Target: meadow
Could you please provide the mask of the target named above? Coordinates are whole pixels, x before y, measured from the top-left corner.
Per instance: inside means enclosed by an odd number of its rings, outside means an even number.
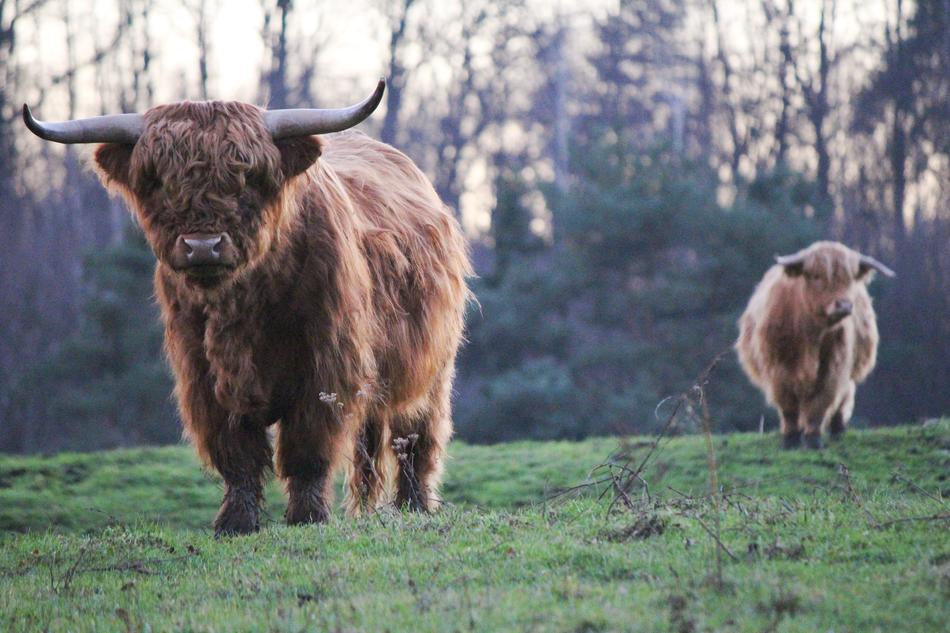
[[[188,446],[0,459],[0,631],[678,631],[941,631],[950,616],[950,419],[925,425],[851,432],[844,440],[821,452],[783,452],[774,433],[711,436],[718,494],[710,495],[710,451],[702,434],[668,438],[602,438],[579,442],[519,442],[489,446],[452,444],[442,511],[427,517],[385,509],[358,519],[346,519],[339,510],[326,525],[289,528],[280,522],[283,498],[275,482],[267,487],[267,521],[260,534],[215,541],[209,526],[220,499],[220,485],[200,469]]]

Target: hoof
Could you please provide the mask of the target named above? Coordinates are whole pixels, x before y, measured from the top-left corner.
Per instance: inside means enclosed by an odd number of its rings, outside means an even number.
[[[829,441],[836,442],[842,440],[845,434],[845,428],[839,429],[831,428],[829,434]]]
[[[823,441],[821,435],[816,433],[817,434],[808,434],[804,435],[804,444],[805,448],[813,450],[819,450],[824,448],[825,446]]]
[[[795,450],[800,448],[802,436],[801,432],[792,432],[782,436],[782,448],[785,450]]]
[[[845,434],[846,426],[840,413],[834,415],[831,420],[828,428],[830,440],[838,440]]]
[[[249,535],[259,531],[259,525],[255,525],[252,527],[246,524],[225,524],[215,526],[214,535],[216,539],[226,538]]]
[[[430,509],[428,504],[424,500],[417,497],[410,497],[407,499],[396,499],[396,506],[400,509],[419,514],[430,514],[434,511]]]
[[[322,487],[316,484],[302,484],[293,483],[288,486],[289,498],[285,516],[287,525],[313,524],[326,522],[330,515],[330,508],[323,496]]]
[[[415,480],[414,474],[410,477],[401,474],[398,488],[396,493],[395,504],[397,508],[407,510],[411,512],[424,514],[429,513],[435,510],[438,504],[433,503],[428,490]]]
[[[259,518],[260,514],[258,496],[251,492],[234,492],[228,491],[213,524],[216,538],[243,535],[257,532],[260,528]]]
[[[329,509],[325,505],[315,506],[305,506],[298,504],[289,505],[285,514],[286,524],[291,525],[314,524],[326,522],[329,518]]]

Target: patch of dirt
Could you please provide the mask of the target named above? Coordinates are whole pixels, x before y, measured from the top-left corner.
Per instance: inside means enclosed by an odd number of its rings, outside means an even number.
[[[800,597],[793,591],[787,588],[782,588],[773,594],[768,602],[762,602],[758,603],[757,608],[759,612],[770,617],[771,623],[763,630],[770,633],[778,630],[781,621],[785,618],[790,618],[795,616],[802,610],[802,605]]]
[[[8,488],[12,486],[13,480],[19,478],[27,473],[27,469],[23,468],[14,468],[7,470],[0,470],[0,488]]]
[[[945,563],[935,569],[935,574],[937,581],[942,593],[950,600],[950,563]]]
[[[690,614],[690,606],[686,597],[679,593],[670,595],[668,601],[670,630],[676,633],[694,633],[696,630],[695,622]]]
[[[806,553],[804,543],[800,542],[787,545],[777,539],[772,543],[767,545],[763,548],[758,542],[754,541],[750,542],[747,547],[747,553],[750,559],[754,559],[759,557],[764,554],[768,559],[779,559],[798,560],[804,557]]]
[[[73,464],[63,466],[62,477],[65,482],[69,484],[75,484],[84,480],[88,475],[89,469],[87,465]]]
[[[654,536],[663,534],[669,525],[669,519],[652,514],[650,515],[642,515],[631,525],[625,528],[608,532],[605,536],[608,540],[615,542],[623,542],[631,540],[641,540]]]
[[[598,633],[602,631],[608,630],[607,624],[603,622],[586,619],[581,622],[571,629],[572,633]]]
[[[806,552],[804,544],[800,542],[787,545],[783,544],[780,540],[776,539],[776,541],[765,548],[765,554],[770,559],[775,559],[779,558],[793,560],[798,560],[804,557]]]

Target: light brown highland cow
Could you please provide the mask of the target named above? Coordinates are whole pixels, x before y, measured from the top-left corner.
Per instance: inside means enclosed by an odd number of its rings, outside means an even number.
[[[384,83],[363,103],[346,109],[266,111],[252,105],[230,102],[181,103],[157,107],[146,112],[59,123],[39,123],[24,106],[25,123],[41,138],[64,143],[101,143],[95,158],[105,185],[125,196],[158,259],[155,286],[165,328],[165,349],[175,376],[175,390],[186,434],[204,462],[222,475],[226,492],[214,525],[217,534],[247,533],[258,529],[263,480],[274,463],[289,496],[286,520],[292,524],[324,521],[329,516],[333,473],[344,462],[349,468],[348,510],[374,507],[394,471],[397,503],[422,511],[436,509],[444,451],[451,434],[450,397],[456,352],[461,339],[470,265],[460,228],[419,169],[403,153],[354,131],[321,138],[312,135],[346,130],[370,115],[381,99]],[[276,457],[267,433],[276,424]],[[400,449],[398,468],[392,451],[393,441]]]
[[[892,277],[893,272],[875,259],[852,250],[839,243],[823,241],[815,243],[794,255],[779,257],[760,282],[739,322],[740,334],[736,347],[742,365],[750,380],[762,390],[767,401],[779,411],[784,448],[795,448],[801,445],[803,436],[806,448],[822,448],[821,430],[826,427],[833,438],[844,432],[853,410],[856,384],[864,380],[875,366],[878,337],[875,314],[866,286],[875,270]]]

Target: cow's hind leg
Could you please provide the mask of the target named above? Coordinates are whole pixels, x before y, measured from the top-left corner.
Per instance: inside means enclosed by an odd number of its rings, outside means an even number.
[[[825,445],[822,439],[822,430],[830,421],[834,414],[840,411],[843,419],[846,412],[850,416],[850,411],[842,410],[841,390],[833,385],[825,385],[823,389],[806,401],[802,402],[800,414],[800,425],[804,428],[803,443],[806,448],[813,449],[822,449]]]
[[[818,450],[824,448],[824,442],[822,439],[821,431],[824,414],[820,410],[811,414],[802,415],[803,419],[800,425],[804,427],[804,432],[802,438],[803,446],[807,449]]]
[[[828,430],[832,440],[836,440],[841,438],[846,430],[849,421],[853,412],[855,392],[855,384],[851,380],[840,405],[830,419]]]
[[[786,450],[793,450],[801,447],[802,435],[798,420],[799,415],[797,408],[784,408],[780,410],[781,423],[780,427],[782,438],[782,448]]]
[[[800,448],[802,435],[799,423],[800,414],[798,398],[792,392],[782,391],[777,394],[776,402],[780,415],[780,431],[782,438],[782,447],[786,450],[791,450]]]
[[[334,409],[335,403],[318,402],[313,404],[314,410],[295,411],[281,420],[278,428],[276,461],[278,474],[283,481],[288,497],[288,502],[285,517],[288,524],[320,523],[329,519],[332,496],[332,476],[345,440],[342,414]]]
[[[383,463],[385,432],[385,424],[381,416],[370,414],[354,442],[352,464],[349,471],[346,505],[348,514],[353,515],[374,510],[384,486]]]
[[[808,449],[818,450],[824,448],[825,444],[822,438],[822,427],[829,414],[831,406],[827,401],[815,401],[807,403],[808,405],[802,413],[800,417],[800,424],[803,428],[803,446]]]
[[[452,433],[449,399],[449,384],[440,385],[437,394],[420,414],[412,417],[398,416],[393,420],[392,433],[392,446],[397,458],[398,474],[395,500],[398,507],[405,507],[413,511],[430,512],[438,509],[441,502],[439,494],[445,449]]]
[[[819,426],[819,430],[815,431],[806,431],[803,436],[803,444],[806,449],[819,450],[825,448],[825,444],[822,438]]]

